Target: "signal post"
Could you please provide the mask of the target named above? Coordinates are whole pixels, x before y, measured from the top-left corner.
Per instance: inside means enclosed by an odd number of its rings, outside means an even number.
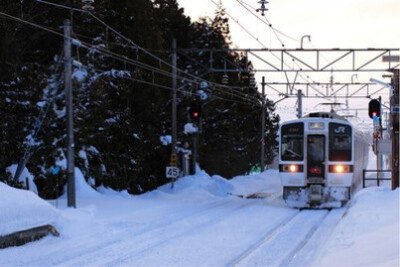
[[[390,100],[391,111],[392,131],[392,189],[394,190],[399,187],[399,69],[395,69],[393,72],[393,75],[391,83],[392,89]]]

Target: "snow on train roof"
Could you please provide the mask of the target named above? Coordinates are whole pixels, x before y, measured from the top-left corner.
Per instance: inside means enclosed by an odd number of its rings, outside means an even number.
[[[302,117],[303,118],[326,118],[335,119],[339,120],[348,121],[347,119],[342,116],[341,116],[334,112],[317,112],[313,113],[310,113]]]
[[[303,121],[307,121],[311,119],[316,119],[316,120],[320,119],[337,120],[342,121],[348,124],[352,125],[345,117],[341,116],[334,112],[313,112],[315,113],[310,113],[298,119],[287,121],[281,122],[281,125],[286,124],[288,124]]]

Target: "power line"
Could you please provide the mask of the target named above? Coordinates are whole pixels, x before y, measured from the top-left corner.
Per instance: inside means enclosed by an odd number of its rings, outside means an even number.
[[[142,80],[131,77],[124,75],[118,77],[120,78],[140,83],[160,88],[166,90],[173,91],[172,87],[167,86]],[[248,99],[244,97],[240,97],[234,96],[236,97],[240,99],[240,100],[229,99],[224,97],[213,95],[215,98],[226,101],[239,103],[248,104],[258,104],[260,103],[250,99]],[[98,72],[100,72],[99,76],[107,75],[104,73],[108,71],[83,65],[82,66],[82,67],[88,70],[92,69]],[[186,91],[181,88],[180,90],[178,87],[177,91],[182,93],[186,93]],[[226,93],[225,91],[221,91],[221,92]]]
[[[131,40],[120,33],[107,24],[99,18],[89,11],[74,8],[46,1],[40,0],[34,0],[36,1],[45,4],[52,5],[57,7],[71,10],[89,14],[95,19],[108,29],[126,41],[134,46],[134,48],[141,50],[141,51],[157,60],[157,61],[162,62],[168,66],[172,68],[175,68],[174,66],[160,58],[147,51],[147,50],[139,46]],[[185,71],[178,68],[176,68],[177,70],[178,71],[195,79],[198,79],[205,80],[189,73],[185,73]],[[208,81],[206,81],[210,84],[224,88],[229,88],[229,86],[227,86],[220,84]],[[170,78],[173,74],[167,74]],[[198,84],[199,82],[195,81],[191,81]],[[115,52],[114,55],[118,55]],[[155,70],[159,68],[154,68],[154,70]],[[182,78],[182,75],[178,77]]]
[[[241,28],[249,35],[258,42],[261,46],[265,47],[265,45],[255,36],[248,30],[243,26],[240,24],[238,19],[236,19],[227,12],[226,13],[228,16],[230,18],[237,23],[240,28]],[[214,0],[210,0],[212,3],[218,7],[219,6]]]
[[[259,39],[249,32],[245,27],[240,24],[238,20],[237,20],[231,15],[226,11],[226,14],[231,18],[244,30],[254,39],[260,44],[261,44],[263,48],[267,48],[267,46],[260,41],[259,40]],[[284,45],[279,37],[275,32],[276,37],[277,35],[278,40],[284,48]],[[278,56],[276,55],[271,51],[269,51],[276,59],[280,60]],[[303,75],[299,74],[300,77],[304,80],[309,81],[309,79],[308,78],[304,78]],[[212,3],[218,7],[220,6],[213,0],[210,0]],[[283,63],[284,64],[289,68],[291,67],[282,59]]]
[[[42,26],[38,24],[27,21],[10,15],[2,12],[0,10],[0,15],[9,19],[17,21],[22,23],[27,24],[33,27],[41,29],[48,32],[52,33],[61,37],[63,37],[63,34],[61,33],[46,27]]]
[[[263,20],[256,14],[251,10],[252,6],[251,6],[247,3],[241,0],[235,0],[248,11],[260,21],[264,24],[271,28],[273,31],[278,33],[294,41],[298,42],[299,40],[286,34],[274,27],[272,25],[265,16],[266,21]]]
[[[165,76],[171,77],[171,73],[136,60],[131,59],[122,55],[115,53],[103,48],[99,47],[95,47],[88,43],[81,41],[81,43],[85,45],[81,47],[89,49],[91,48],[96,50],[104,55],[105,55],[120,61],[121,62],[126,62],[134,66],[146,69],[150,71],[153,71]],[[9,19],[15,20],[19,22],[24,23],[29,25],[57,35],[57,36],[64,37],[62,34],[52,30],[46,27],[21,19],[15,17],[4,13],[0,11],[0,14]],[[213,85],[217,91],[229,93],[221,89],[228,89],[235,93],[244,94],[241,92],[236,90],[240,89],[239,88],[235,90],[235,87],[232,87],[212,82],[206,80],[210,85]],[[191,80],[186,78],[182,76],[178,76],[182,79],[186,79],[190,82],[197,84],[200,84],[200,82],[195,80]],[[196,79],[204,80],[197,76],[184,73]],[[235,97],[243,99],[247,101],[248,98],[255,98],[253,97],[239,97],[235,95]],[[45,1],[37,0],[36,1],[44,2]],[[184,72],[182,70],[178,69],[180,72]],[[138,78],[134,80],[139,81]],[[71,9],[75,10],[74,8]]]

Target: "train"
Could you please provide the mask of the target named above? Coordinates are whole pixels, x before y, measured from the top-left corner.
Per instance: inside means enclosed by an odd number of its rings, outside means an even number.
[[[298,119],[281,123],[279,129],[279,172],[281,183],[283,187],[283,198],[289,207],[298,208],[340,208],[350,200],[353,193],[362,186],[362,172],[368,163],[369,142],[367,136],[356,129],[346,118],[332,112],[319,112],[311,113]]]

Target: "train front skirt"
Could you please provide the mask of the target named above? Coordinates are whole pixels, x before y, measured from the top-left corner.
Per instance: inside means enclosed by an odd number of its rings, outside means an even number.
[[[338,208],[344,205],[350,198],[350,188],[344,187],[324,187],[321,185],[312,185],[308,187],[284,187],[283,197],[289,207],[298,208]]]

